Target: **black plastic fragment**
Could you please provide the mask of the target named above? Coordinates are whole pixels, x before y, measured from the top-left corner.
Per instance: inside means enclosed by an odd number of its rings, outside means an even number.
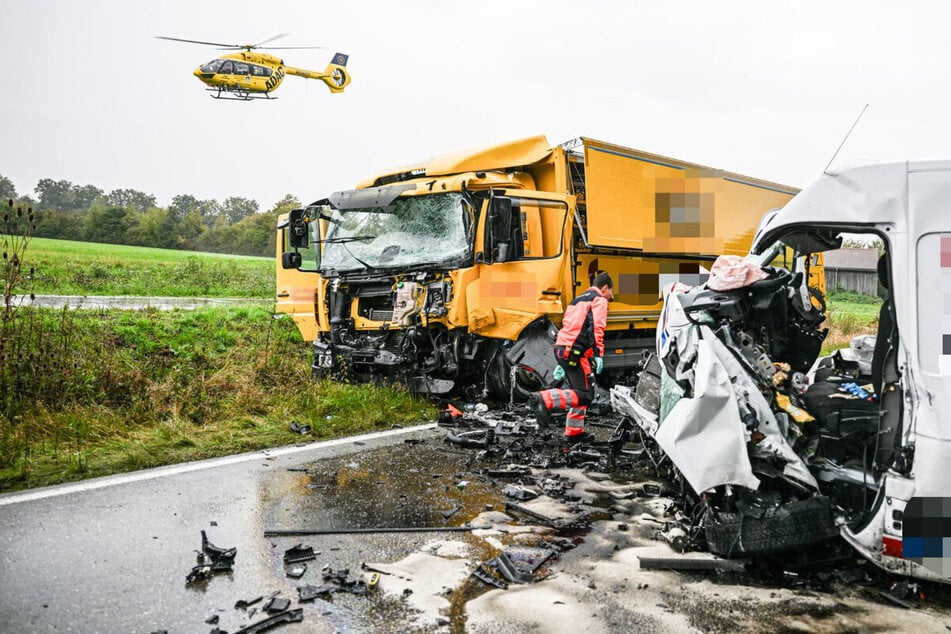
[[[366,595],[368,588],[366,583],[363,579],[349,580],[349,568],[344,568],[336,570],[326,565],[322,571],[322,577],[325,585],[332,587],[334,591],[342,591],[357,595]]]
[[[532,573],[519,569],[503,551],[495,558],[487,564],[497,569],[509,582],[523,584],[533,581],[533,577]]]
[[[292,566],[286,570],[287,576],[293,578],[301,578],[306,571],[307,567],[307,563],[300,563],[302,564]]]
[[[916,607],[909,602],[903,599],[896,596],[889,591],[883,591],[878,592],[881,596],[904,608],[909,609],[913,609]]]
[[[746,570],[748,560],[738,559],[700,558],[678,557],[652,557],[638,556],[639,564],[641,569],[692,570],[710,570],[733,571],[741,572]]]
[[[234,634],[255,634],[280,624],[292,622],[299,622],[303,620],[303,609],[300,608],[282,612],[263,620],[245,627]]]
[[[334,592],[335,588],[334,586],[327,584],[323,584],[320,586],[306,585],[297,587],[298,595],[299,595],[298,600],[302,602],[312,601],[317,598],[327,598]]]
[[[463,508],[461,505],[458,505],[453,508],[440,512],[445,519],[449,519],[453,515]]]
[[[291,603],[290,599],[281,597],[273,597],[261,608],[268,613],[282,612],[288,609]]]
[[[259,596],[249,600],[239,599],[235,604],[235,609],[244,609],[259,602],[263,599],[263,596]]]
[[[207,579],[214,573],[231,571],[236,554],[236,548],[221,548],[209,542],[205,531],[201,529],[202,545],[202,551],[197,551],[197,565],[193,567],[186,577],[186,585]]]
[[[499,579],[487,568],[485,564],[480,564],[471,574],[471,576],[489,585],[502,589],[507,589],[509,584]]]
[[[226,548],[222,548],[210,543],[204,530],[201,531],[202,541],[202,552],[209,557],[214,564],[226,564],[230,568],[233,563],[236,556],[236,547]]]
[[[301,543],[286,550],[284,556],[284,564],[294,563],[298,563],[315,559],[316,555],[312,547],[306,546]]]
[[[303,435],[309,434],[311,431],[311,426],[304,424],[303,426],[296,421],[292,421],[290,424],[290,431],[296,433]]]
[[[515,565],[519,569],[524,570],[533,574],[546,562],[556,555],[556,551],[550,548],[521,546],[517,546],[506,549],[504,553]]]

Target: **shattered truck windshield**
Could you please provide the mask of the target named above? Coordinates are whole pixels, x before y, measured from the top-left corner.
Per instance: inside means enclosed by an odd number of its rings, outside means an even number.
[[[404,267],[428,264],[443,264],[469,256],[468,230],[472,225],[472,209],[457,192],[395,199],[387,206],[343,209],[334,209],[329,220],[329,227],[324,243],[321,265],[321,271],[340,271],[384,267]]]

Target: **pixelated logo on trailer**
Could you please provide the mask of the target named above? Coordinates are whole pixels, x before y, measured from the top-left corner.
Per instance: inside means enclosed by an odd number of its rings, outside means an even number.
[[[944,577],[951,577],[951,498],[933,497],[913,497],[907,504],[901,517],[902,527],[902,558],[915,562]]]

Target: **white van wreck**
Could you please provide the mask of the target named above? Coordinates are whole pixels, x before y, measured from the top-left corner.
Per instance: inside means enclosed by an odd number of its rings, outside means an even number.
[[[756,274],[743,283],[725,283],[714,275],[703,287],[668,287],[655,358],[647,363],[637,387],[617,386],[611,390],[612,406],[654,443],[654,450],[673,463],[675,476],[685,482],[711,551],[729,557],[801,547],[837,532],[865,557],[886,570],[913,577],[951,583],[951,552],[943,552],[951,521],[951,161],[898,163],[857,167],[825,174],[782,208],[764,216],[745,264]],[[885,292],[874,346],[858,346],[818,360],[825,330],[825,297],[807,283],[815,254],[840,248],[844,237],[857,236],[884,243],[878,274]]]

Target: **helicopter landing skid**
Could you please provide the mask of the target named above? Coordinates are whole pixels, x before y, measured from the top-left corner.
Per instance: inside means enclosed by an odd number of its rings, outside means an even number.
[[[268,93],[253,93],[248,91],[220,88],[207,88],[206,90],[211,93],[210,96],[215,99],[249,101],[259,99],[276,100],[278,97],[273,97]]]

